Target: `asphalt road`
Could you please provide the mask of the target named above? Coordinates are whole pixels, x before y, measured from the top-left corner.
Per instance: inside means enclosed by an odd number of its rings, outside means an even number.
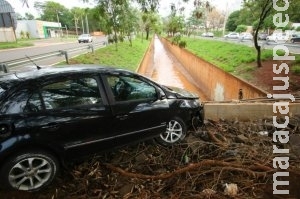
[[[290,53],[299,54],[300,54],[300,43],[296,43],[282,42],[277,42],[279,43],[273,42],[272,41],[266,42],[265,40],[262,40],[258,41],[259,45],[266,49],[272,49],[277,45],[283,45],[289,48]],[[243,44],[252,47],[254,47],[254,44],[252,40],[245,40],[241,41],[238,39],[227,39],[215,37],[216,38],[206,38],[209,39],[213,39],[217,40],[230,42],[235,43]]]
[[[34,46],[21,48],[2,50],[0,50],[0,63],[4,63],[10,61],[18,59],[23,59],[27,57],[31,57],[42,54],[48,54],[52,52],[63,51],[70,51],[76,48],[82,47],[86,50],[77,51],[68,54],[69,58],[70,58],[89,51],[88,46],[98,43],[102,43],[108,39],[104,36],[100,36],[98,37],[94,37],[93,43],[78,43],[76,39],[72,41],[64,39],[56,38],[44,39],[38,40],[34,42]],[[66,60],[64,55],[56,56],[45,59],[34,61],[37,65],[41,66],[45,66],[52,65],[59,62]],[[9,68],[10,71],[25,69],[34,65],[33,63],[27,63],[27,64],[16,67]]]

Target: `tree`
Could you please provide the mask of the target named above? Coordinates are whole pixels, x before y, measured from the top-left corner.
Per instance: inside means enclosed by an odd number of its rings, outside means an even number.
[[[31,14],[27,12],[25,14],[25,19],[27,20],[31,20],[35,19],[34,15]]]
[[[69,11],[67,8],[60,4],[55,2],[49,1],[45,1],[47,2],[35,2],[34,4],[34,8],[39,12],[41,16],[41,20],[57,22],[59,21],[62,24],[66,24],[67,14],[68,16]],[[62,14],[64,17],[59,18]]]
[[[136,1],[140,6],[142,13],[143,13],[142,18],[143,25],[144,29],[146,32],[146,40],[148,40],[150,32],[152,27],[154,27],[156,22],[157,22],[157,18],[156,18],[154,13],[158,11],[157,10],[159,5],[159,0],[136,0]]]
[[[99,0],[98,6],[99,12],[99,13],[106,21],[106,32],[109,34],[113,34],[113,39],[115,42],[116,46],[116,50],[118,50],[117,44],[118,40],[118,35],[117,35],[120,30],[122,25],[121,23],[122,19],[126,17],[126,14],[129,2],[126,0]]]
[[[257,67],[262,67],[261,58],[261,46],[258,45],[258,35],[259,31],[263,26],[264,22],[269,15],[271,14],[273,7],[273,0],[244,0],[244,7],[250,10],[253,16],[253,18],[257,18],[258,20],[256,28],[254,31],[254,44],[255,48],[257,51]]]
[[[220,11],[215,8],[214,7],[211,11],[211,12],[208,13],[207,18],[208,23],[209,21],[210,28],[214,29],[218,28],[217,29],[222,27],[224,23],[225,17],[224,19],[224,15],[222,15]]]
[[[83,11],[81,8],[77,7],[73,7],[70,11],[73,16],[73,19],[75,27],[76,35],[78,35],[78,26],[79,20],[82,15]]]
[[[193,13],[195,18],[199,20],[201,19],[203,20],[203,24],[205,29],[205,32],[208,32],[209,23],[208,19],[208,15],[211,11],[212,13],[213,7],[208,0],[194,0],[194,3],[195,9]]]
[[[236,29],[238,24],[237,23],[238,20],[241,12],[242,11],[238,10],[233,12],[228,16],[228,17],[226,25],[226,30],[231,31],[235,31]]]
[[[247,30],[247,26],[245,25],[238,25],[235,31],[238,32],[245,32]]]

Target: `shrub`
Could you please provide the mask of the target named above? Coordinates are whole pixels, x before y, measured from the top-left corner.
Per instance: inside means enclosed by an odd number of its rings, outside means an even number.
[[[172,44],[174,44],[178,45],[180,41],[181,37],[180,35],[175,35],[177,36],[173,37],[172,42]]]
[[[30,33],[28,32],[26,32],[26,38],[29,39],[30,37]]]
[[[298,74],[300,74],[300,67],[298,64],[297,66],[293,66],[292,69],[293,73]]]
[[[20,36],[23,40],[25,37],[25,32],[23,31],[20,32]]]
[[[120,42],[123,42],[124,40],[124,36],[120,35],[119,38],[118,38]]]
[[[179,47],[181,48],[185,48],[187,44],[186,41],[179,41]]]

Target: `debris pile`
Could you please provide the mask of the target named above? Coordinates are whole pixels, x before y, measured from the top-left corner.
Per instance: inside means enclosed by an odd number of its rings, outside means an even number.
[[[290,141],[287,145],[272,142],[275,129],[271,119],[244,122],[234,121],[205,121],[203,126],[195,129],[189,133],[184,142],[170,147],[165,147],[152,142],[147,142],[121,148],[103,154],[83,163],[72,165],[71,169],[63,173],[54,184],[47,189],[39,193],[35,193],[33,198],[97,198],[150,199],[209,198],[213,199],[244,198],[273,198],[273,174],[277,171],[273,166],[273,148],[274,143],[278,148],[290,148],[290,153],[284,155],[289,157],[289,177],[282,180],[289,181],[289,186],[278,186],[277,189],[288,189],[292,198],[299,198],[300,164],[300,140],[300,125],[300,117],[293,117],[285,130],[289,131]],[[277,195],[276,198],[286,198],[286,195]]]

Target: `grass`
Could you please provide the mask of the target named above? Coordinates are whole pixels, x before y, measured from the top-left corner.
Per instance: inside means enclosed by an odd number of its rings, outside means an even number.
[[[111,44],[104,48],[99,49],[92,53],[85,54],[71,59],[68,61],[72,64],[76,64],[80,63],[85,64],[95,64],[104,65],[123,68],[128,70],[135,71],[139,65],[151,41],[144,39],[138,38],[134,40],[131,47],[130,42],[126,41],[118,43],[117,51],[115,44]]]
[[[222,41],[208,40],[203,39],[183,38],[187,43],[187,49],[203,59],[208,61],[228,72],[234,72],[237,67],[245,67],[245,70],[248,71],[250,70],[249,64],[256,61],[256,57],[257,53],[255,49],[242,44],[235,44]],[[262,52],[262,60],[266,60],[273,57],[272,50],[264,49]]]
[[[25,47],[32,46],[34,45],[32,41],[33,40],[19,40],[16,42],[0,42],[0,49],[7,49],[16,48]]]
[[[291,70],[294,72],[292,73],[299,74],[300,76],[300,65],[294,65]]]

